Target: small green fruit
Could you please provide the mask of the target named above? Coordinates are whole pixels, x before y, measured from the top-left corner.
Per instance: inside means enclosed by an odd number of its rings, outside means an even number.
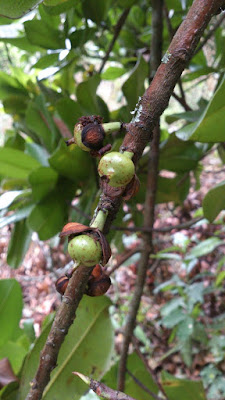
[[[69,255],[70,255],[72,259],[79,264],[86,266],[93,266],[97,264],[101,261],[102,257],[102,251],[100,243],[92,237],[87,235],[78,235],[69,241],[68,248]]]
[[[76,144],[84,151],[85,151],[89,152],[91,149],[85,146],[82,141],[82,134],[83,126],[79,123],[77,123],[74,128],[74,139]]]
[[[101,159],[99,163],[98,170],[100,177],[106,177],[110,186],[114,187],[118,187],[125,186],[131,181],[134,176],[135,172],[135,168],[133,163],[131,159],[124,154],[117,152],[112,152],[104,155]]]

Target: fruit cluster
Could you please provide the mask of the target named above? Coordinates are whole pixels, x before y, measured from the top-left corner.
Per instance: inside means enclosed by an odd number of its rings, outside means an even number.
[[[83,150],[90,152],[90,154],[101,158],[98,167],[98,172],[101,179],[101,186],[105,194],[112,193],[112,189],[119,190],[123,198],[127,200],[134,196],[139,188],[139,181],[135,173],[135,167],[132,159],[133,153],[128,151],[122,152],[109,152],[111,145],[103,146],[105,135],[121,128],[121,124],[116,122],[114,123],[102,124],[102,118],[98,116],[91,117],[81,117],[75,126],[74,131],[74,139],[70,140],[67,144],[74,143]],[[102,268],[108,261],[111,255],[110,247],[105,237],[102,232],[107,216],[107,211],[98,210],[96,217],[90,226],[86,226],[76,223],[69,223],[65,225],[60,235],[62,237],[68,236],[68,251],[75,264],[75,268],[80,265],[93,268],[88,283],[86,294],[93,296],[98,296],[105,293],[108,289],[111,283],[110,278],[104,273]],[[69,276],[62,276],[57,280],[56,285],[57,290],[62,294],[64,294],[70,278]]]

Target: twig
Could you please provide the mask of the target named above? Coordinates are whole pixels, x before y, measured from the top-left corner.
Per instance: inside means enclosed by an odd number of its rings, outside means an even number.
[[[134,293],[130,304],[126,323],[124,331],[124,336],[118,372],[118,390],[123,391],[125,384],[126,366],[130,342],[131,342],[137,314],[140,304],[144,286],[146,279],[150,253],[151,253],[153,248],[152,237],[152,231],[143,234],[143,250],[139,264]],[[154,130],[154,134],[149,155],[149,160],[147,180],[147,188],[145,200],[144,215],[144,228],[148,227],[153,228],[154,222],[154,215],[158,173],[159,148],[160,134],[159,122]],[[156,71],[161,59],[162,34],[163,28],[163,16],[162,14],[163,0],[152,0],[152,33],[151,52],[150,65],[151,71]]]
[[[162,400],[162,398],[157,396],[156,394],[149,389],[136,377],[127,369],[127,372],[137,384],[138,385],[146,392],[152,396],[155,400]]]
[[[147,371],[148,371],[155,383],[158,387],[160,391],[164,394],[165,398],[168,399],[164,389],[162,385],[154,371],[150,366],[147,361],[143,354],[140,350],[139,348],[137,339],[133,336],[132,338],[132,342],[134,346],[136,352],[139,357],[143,362],[145,366]]]
[[[168,226],[161,228],[141,227],[135,227],[137,226],[131,227],[126,227],[112,226],[112,230],[113,229],[120,231],[139,232],[163,232],[161,233],[169,232],[173,230],[179,230],[186,229],[190,227],[203,219],[203,217],[199,217],[199,218],[194,219],[180,224]]]
[[[50,379],[50,373],[56,366],[58,354],[60,348],[68,331],[69,328],[73,322],[76,310],[78,306],[86,287],[87,282],[92,269],[89,267],[79,266],[75,271],[70,279],[60,307],[57,313],[50,332],[44,347],[40,355],[40,363],[36,375],[31,384],[31,390],[25,400],[37,400],[41,399],[43,391]]]
[[[127,251],[123,254],[121,255],[120,256],[116,264],[108,271],[105,272],[109,275],[111,275],[116,270],[126,261],[135,254],[141,252],[143,250],[142,246],[138,246],[136,247],[131,249]]]
[[[92,217],[91,216],[87,214],[77,206],[73,204],[70,204],[70,207],[75,210],[84,217],[88,220],[91,221],[92,219]]]
[[[100,74],[102,71],[107,61],[115,43],[125,22],[129,13],[130,9],[131,8],[126,8],[121,15],[116,25],[114,30],[114,34],[113,38],[105,55],[102,62],[98,72]]]
[[[81,379],[99,396],[100,396],[105,399],[110,400],[137,400],[127,395],[126,394],[119,391],[114,390],[110,388],[104,384],[96,380],[94,380],[78,372],[73,372],[73,374],[77,376]]]
[[[203,41],[200,44],[196,50],[194,54],[195,55],[202,50],[202,49],[206,44],[211,37],[212,37],[215,32],[220,26],[225,19],[225,13],[223,12],[216,22],[211,28],[208,33],[205,37]]]

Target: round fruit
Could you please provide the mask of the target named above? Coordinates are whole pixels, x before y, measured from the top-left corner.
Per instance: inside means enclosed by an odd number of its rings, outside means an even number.
[[[101,261],[102,257],[102,250],[99,242],[92,237],[87,235],[79,235],[70,240],[68,246],[68,251],[71,258],[79,264],[81,264],[85,266],[92,266],[99,263]]]
[[[134,176],[135,172],[135,168],[133,163],[131,159],[125,155],[121,153],[117,152],[112,152],[104,155],[101,159],[99,163],[98,170],[100,177],[106,177],[110,186],[114,187],[118,187],[125,186],[131,181]]]

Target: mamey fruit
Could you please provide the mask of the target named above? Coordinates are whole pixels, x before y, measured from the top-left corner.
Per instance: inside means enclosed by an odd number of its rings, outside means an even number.
[[[131,159],[133,153],[127,153],[129,152],[122,153],[116,152],[112,152],[104,155],[101,159],[99,163],[98,170],[100,177],[107,180],[109,185],[113,187],[118,187],[125,186],[131,181],[134,176],[135,172],[135,168],[133,163]]]
[[[100,262],[102,258],[102,251],[101,246],[98,240],[96,240],[93,236],[85,234],[81,235],[79,235],[70,240],[68,246],[68,250],[69,254],[74,261],[79,265],[80,264],[86,266],[92,266]]]

